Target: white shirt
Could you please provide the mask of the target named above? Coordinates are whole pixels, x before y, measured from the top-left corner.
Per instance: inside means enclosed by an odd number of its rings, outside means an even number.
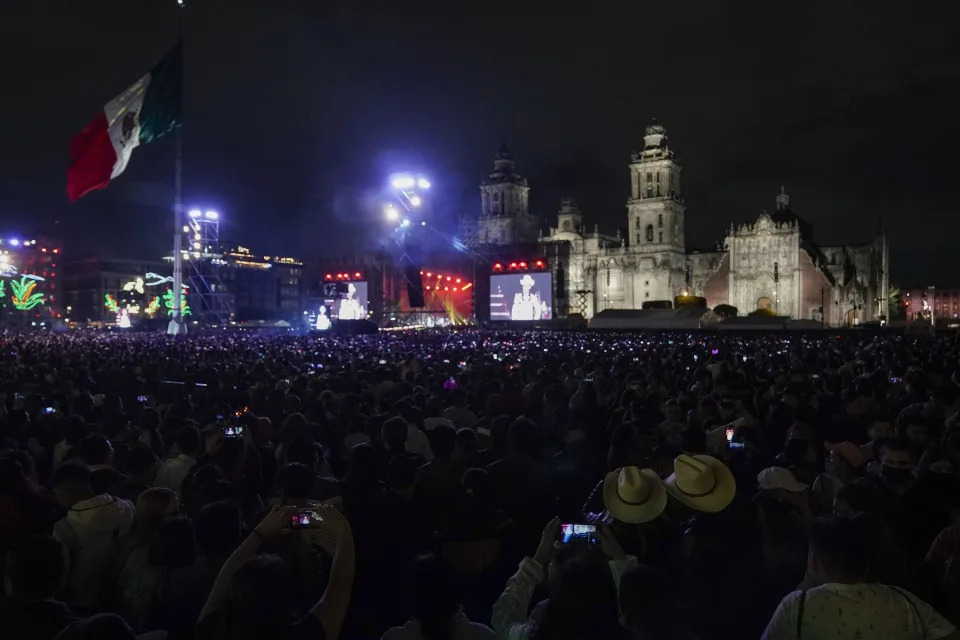
[[[451,618],[450,632],[449,636],[450,640],[495,640],[496,636],[490,628],[478,623],[470,622],[461,610]],[[424,640],[419,621],[411,620],[401,627],[395,627],[389,630],[382,636],[381,640]]]
[[[176,457],[164,461],[158,471],[153,484],[156,487],[166,488],[175,492],[179,497],[182,482],[196,462],[194,458],[185,454],[181,454]]]
[[[827,638],[834,640],[938,640],[956,632],[955,627],[926,603],[908,591],[876,583],[845,584],[828,583],[807,591],[803,606],[803,617],[799,624],[799,640],[815,640]],[[798,618],[802,591],[794,591],[783,599],[769,622],[761,640],[798,640]]]
[[[478,421],[477,416],[466,407],[451,406],[443,410],[442,417],[447,419],[453,422],[457,428],[475,428]]]

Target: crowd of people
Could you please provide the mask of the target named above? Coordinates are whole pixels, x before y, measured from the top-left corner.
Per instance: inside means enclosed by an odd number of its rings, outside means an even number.
[[[42,640],[325,638],[405,640],[568,639],[701,640],[723,639],[960,640],[960,343],[953,337],[905,337],[901,335],[511,332],[463,330],[382,334],[349,338],[244,334],[179,337],[108,332],[0,335],[0,545],[4,590],[0,605],[0,638]]]

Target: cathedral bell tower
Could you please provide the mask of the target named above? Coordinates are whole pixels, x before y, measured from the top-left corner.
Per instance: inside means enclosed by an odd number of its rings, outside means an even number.
[[[655,122],[645,128],[643,151],[632,153],[630,166],[631,192],[627,202],[628,216],[629,242],[632,247],[638,247],[645,252],[656,251],[685,252],[684,223],[684,207],[680,184],[681,167],[676,160],[673,150],[669,150],[667,134],[664,127]]]
[[[539,225],[535,216],[530,216],[528,203],[529,189],[527,179],[516,172],[514,159],[505,143],[494,157],[494,170],[481,184],[481,211],[479,219],[479,244],[512,244],[536,241],[539,231]]]

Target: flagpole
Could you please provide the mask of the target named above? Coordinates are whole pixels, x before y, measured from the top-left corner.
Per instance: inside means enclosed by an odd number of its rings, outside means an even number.
[[[168,324],[167,333],[171,335],[186,334],[187,326],[183,324],[181,315],[182,277],[182,257],[181,246],[182,238],[181,227],[183,223],[182,210],[182,131],[183,109],[183,80],[181,76],[181,91],[180,100],[181,124],[176,128],[175,137],[176,156],[175,161],[174,194],[174,201],[173,212],[174,216],[173,261],[173,276],[171,301],[172,305],[172,318]],[[181,47],[182,57],[183,21],[184,0],[178,0],[177,19],[178,41]]]

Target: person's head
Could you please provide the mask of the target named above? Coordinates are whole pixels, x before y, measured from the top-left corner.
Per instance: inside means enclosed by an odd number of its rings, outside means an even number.
[[[508,448],[510,428],[512,419],[507,414],[494,417],[490,424],[490,437],[493,450],[499,453],[505,452]]]
[[[550,567],[550,597],[543,617],[534,635],[536,639],[566,639],[594,637],[599,638],[615,638],[623,633],[620,626],[617,592],[605,555],[597,549],[589,548],[563,547]]]
[[[916,465],[916,459],[912,447],[909,442],[901,439],[892,439],[885,442],[881,447],[880,460],[882,467],[881,472],[888,483],[895,485],[909,483]]]
[[[533,456],[537,453],[539,444],[536,423],[526,418],[521,417],[513,421],[510,426],[509,433],[509,445],[511,453],[518,455]]]
[[[417,471],[417,465],[414,458],[404,454],[399,454],[390,459],[387,468],[387,485],[393,491],[402,495],[412,496],[413,489]]]
[[[136,503],[136,520],[147,528],[156,530],[165,518],[175,515],[179,510],[179,500],[176,493],[168,489],[160,487],[152,487],[142,492],[138,497]]]
[[[221,624],[221,637],[228,637],[234,640],[251,640],[270,637],[284,637],[294,614],[293,606],[297,599],[293,587],[296,578],[279,556],[263,554],[249,559],[235,573],[229,586]]]
[[[466,392],[462,389],[455,389],[450,395],[450,405],[457,407],[466,407]]]
[[[237,475],[241,475],[244,466],[246,449],[244,441],[239,438],[225,438],[219,444],[214,454],[214,461],[226,477],[230,478]]]
[[[112,465],[114,454],[113,448],[108,439],[104,436],[100,434],[90,434],[79,443],[78,448],[80,456],[86,464],[91,466],[98,465]]]
[[[399,417],[393,417],[384,422],[381,429],[381,436],[385,447],[391,451],[398,451],[403,450],[406,442],[408,425],[405,420]]]
[[[144,484],[151,484],[159,467],[159,460],[149,445],[138,443],[131,447],[127,457],[126,472],[134,482],[138,482]]]
[[[460,600],[456,582],[439,557],[434,554],[424,554],[414,560],[411,567],[409,583],[409,606],[411,616],[420,623],[421,633],[425,640],[445,640],[450,637],[450,619],[460,610]]]
[[[930,430],[928,426],[920,420],[910,421],[905,430],[905,435],[910,444],[916,449],[921,450],[926,447],[930,439]]]
[[[866,519],[861,515],[847,516],[825,515],[814,521],[810,534],[808,560],[808,574],[824,582],[856,583],[866,581],[870,573],[870,537]]]
[[[78,462],[67,462],[58,467],[54,473],[51,484],[54,495],[61,506],[71,508],[78,502],[88,499],[93,496],[91,485],[91,471],[86,465]]]
[[[185,426],[177,433],[176,442],[177,450],[181,454],[193,457],[197,455],[200,451],[201,445],[201,439],[199,430],[193,426]]]
[[[289,463],[282,468],[278,475],[277,480],[281,496],[285,500],[296,500],[309,498],[310,494],[315,482],[316,478],[312,470],[304,464],[298,463]]]
[[[316,470],[320,457],[313,439],[309,434],[302,433],[296,435],[284,448],[285,459],[289,463],[299,463],[305,466],[312,471]]]
[[[665,420],[670,423],[682,423],[684,420],[684,412],[680,403],[675,400],[668,400],[664,405]]]
[[[479,448],[479,439],[475,430],[468,428],[463,428],[456,431],[456,444],[455,457],[460,460],[468,459],[478,452]]]
[[[52,598],[60,586],[66,570],[64,550],[60,543],[50,535],[31,535],[14,540],[7,551],[5,568],[6,572],[5,590],[8,597],[20,600],[42,600]]]
[[[448,459],[452,457],[456,444],[456,429],[447,425],[439,425],[427,432],[428,440],[430,444],[431,450],[436,458],[443,459]]]
[[[241,542],[241,513],[239,505],[236,501],[227,499],[210,503],[201,508],[195,519],[195,534],[197,545],[201,553],[209,556],[226,558]]]

